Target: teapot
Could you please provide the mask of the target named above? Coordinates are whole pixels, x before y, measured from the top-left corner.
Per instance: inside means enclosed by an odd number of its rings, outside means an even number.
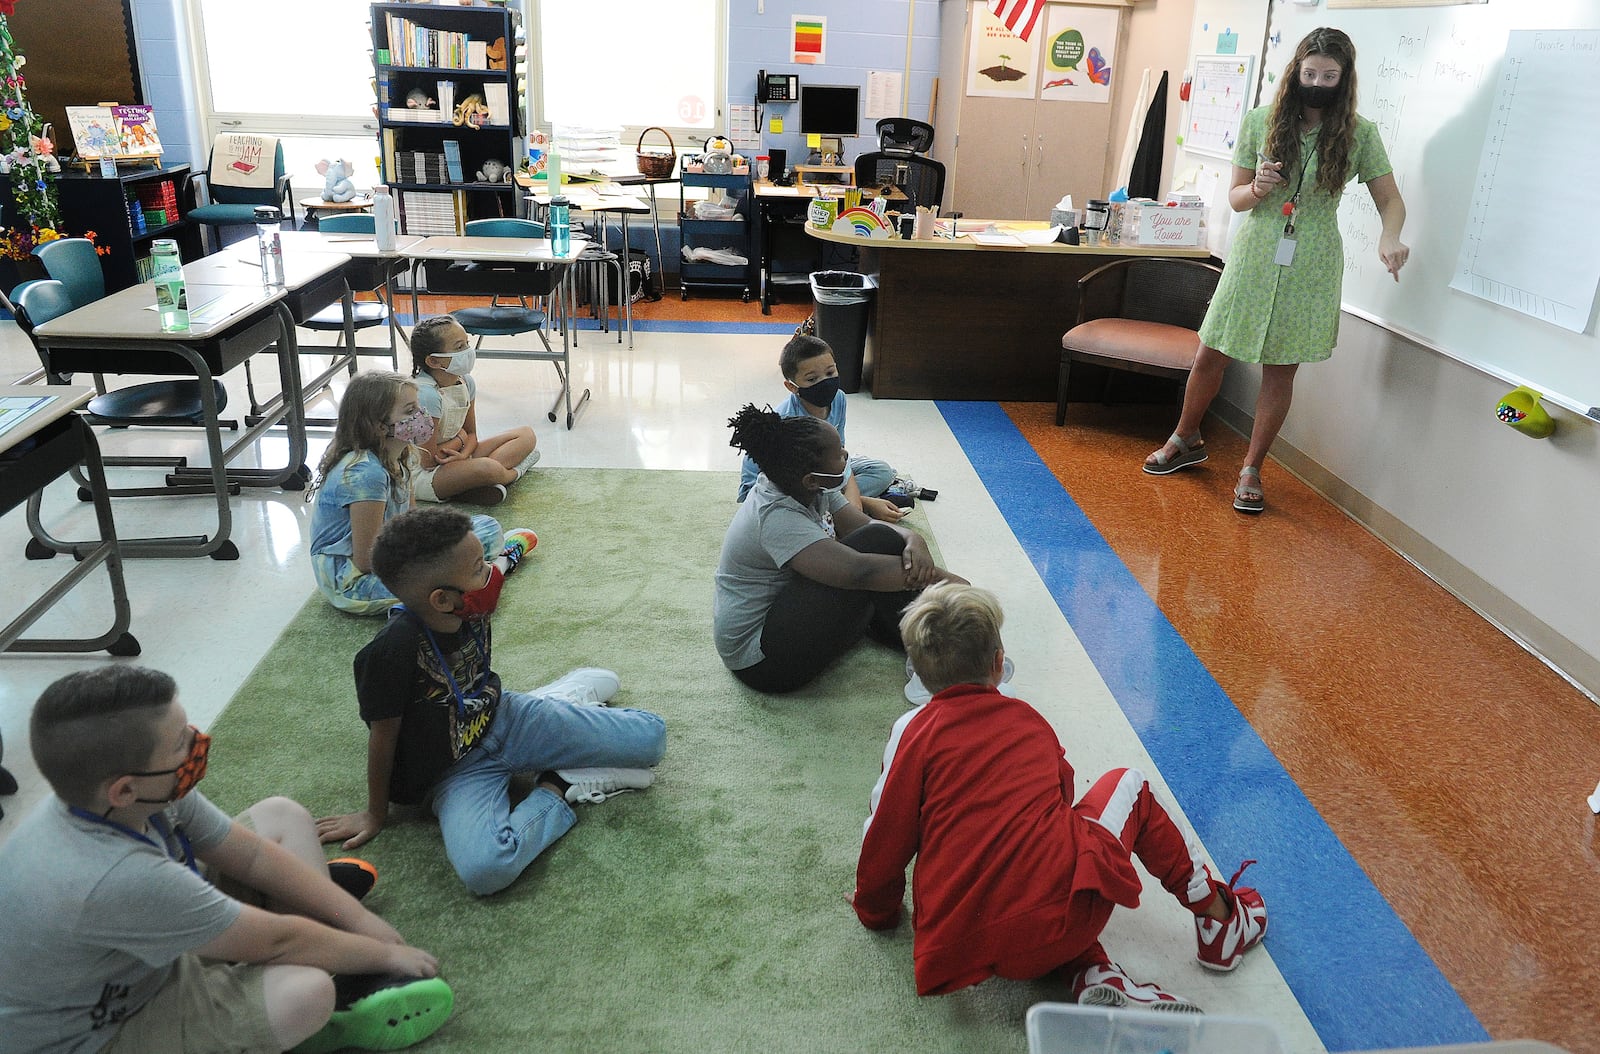
[[[714,136],[705,140],[705,153],[703,159],[703,172],[707,174],[732,174],[734,167],[731,142],[724,137]]]

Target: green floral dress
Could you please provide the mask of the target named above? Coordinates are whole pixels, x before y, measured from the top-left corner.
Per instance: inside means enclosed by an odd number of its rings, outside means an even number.
[[[1300,181],[1299,166],[1283,173],[1287,180],[1252,209],[1237,232],[1222,276],[1199,332],[1203,343],[1239,361],[1282,364],[1322,361],[1330,356],[1338,335],[1344,250],[1336,215],[1341,195],[1329,193],[1317,186],[1316,130],[1302,136],[1301,157],[1307,160],[1295,223],[1296,250],[1290,267],[1275,264],[1275,255],[1284,227],[1283,207]],[[1350,164],[1351,177],[1365,183],[1393,171],[1374,122],[1358,117]],[[1266,140],[1269,106],[1251,110],[1243,120],[1233,164],[1253,170]]]

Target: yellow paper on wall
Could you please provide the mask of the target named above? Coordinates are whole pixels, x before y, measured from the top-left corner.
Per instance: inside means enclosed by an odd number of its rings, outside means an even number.
[[[782,117],[771,117],[769,120],[769,134],[781,134],[784,129],[784,123]]]
[[[807,134],[807,147],[810,149],[821,149],[821,134]]]

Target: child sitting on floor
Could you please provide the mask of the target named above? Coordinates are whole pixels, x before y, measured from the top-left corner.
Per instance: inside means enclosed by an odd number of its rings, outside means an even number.
[[[55,794],[36,805],[0,851],[0,1044],[6,1051],[228,1054],[296,1051],[312,1054],[348,1047],[390,1051],[420,1041],[446,1022],[454,1001],[432,954],[409,946],[395,929],[358,903],[376,873],[340,888],[330,873],[308,812],[288,798],[266,798],[234,822],[194,788],[205,772],[210,738],[189,724],[170,675],[120,663],[73,673],[52,683],[35,704],[30,725],[32,753]],[[209,881],[213,875],[247,897],[243,902]]]
[[[371,551],[382,524],[413,505],[411,485],[417,460],[413,444],[429,439],[432,419],[419,407],[417,385],[398,373],[372,370],[352,378],[342,399],[335,434],[320,464],[318,477],[305,499],[315,502],[311,523],[311,560],[317,587],[334,607],[357,615],[387,612],[398,600],[372,572]],[[538,541],[532,531],[522,528],[507,533],[502,546],[500,523],[484,514],[472,517],[473,529],[486,554],[494,554],[496,571],[485,592],[473,602],[492,610],[504,577]]]
[[[368,724],[368,802],[365,811],[317,820],[322,841],[342,840],[344,849],[355,849],[375,836],[386,823],[391,802],[410,804],[431,801],[451,864],[471,891],[485,896],[505,888],[546,848],[572,827],[576,819],[569,803],[603,801],[608,795],[648,787],[665,748],[665,724],[655,713],[605,707],[621,686],[616,673],[581,667],[530,693],[504,690],[492,667],[490,621],[463,611],[462,598],[481,588],[490,571],[466,515],[450,507],[427,507],[402,514],[383,527],[372,555],[379,578],[403,601],[377,636],[355,656],[355,673],[361,718]],[[510,778],[523,773],[537,774],[537,787],[513,807]]]
[[[782,417],[808,416],[827,421],[838,433],[841,444],[845,443],[846,396],[841,389],[837,366],[830,345],[815,336],[797,333],[782,349],[779,364],[789,396],[775,410]],[[842,492],[849,502],[873,519],[896,524],[907,511],[882,496],[895,481],[895,470],[882,460],[865,457],[850,457]],[[749,455],[743,459],[738,500],[742,504],[755,484],[762,467]]]
[[[517,481],[540,459],[534,429],[525,425],[481,440],[477,437],[476,380],[471,374],[477,355],[464,328],[448,314],[418,321],[411,334],[412,374],[417,383],[419,404],[434,421],[433,437],[417,444],[421,453],[421,466],[414,479],[416,498],[424,502],[441,502],[454,499],[481,505],[494,505],[506,500],[508,485]]]
[[[995,595],[976,587],[936,583],[906,608],[900,634],[917,673],[934,698],[896,721],[875,788],[858,865],[854,907],[863,926],[890,929],[900,921],[907,865],[916,857],[913,881],[915,981],[919,995],[945,994],[997,976],[1026,980],[1059,970],[1080,1004],[1195,1012],[1195,1005],[1156,986],[1133,981],[1108,958],[1098,939],[1115,906],[1136,907],[1142,887],[1132,856],[1195,916],[1199,965],[1229,972],[1266,933],[1267,917],[1262,895],[1248,887],[1219,883],[1155,797],[1142,773],[1130,768],[1104,774],[1074,806],[1074,773],[1050,724],[1028,704],[995,691],[1003,672],[1002,613]]]

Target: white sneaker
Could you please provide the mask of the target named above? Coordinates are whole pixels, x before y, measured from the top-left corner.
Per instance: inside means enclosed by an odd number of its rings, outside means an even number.
[[[652,784],[655,770],[647,768],[628,768],[596,767],[564,770],[556,770],[556,776],[570,784],[565,793],[566,801],[573,804],[582,803],[599,803],[616,794],[645,789]]]
[[[535,447],[514,469],[516,477],[519,481],[541,458],[541,451]]]
[[[908,657],[906,664],[906,670],[908,679],[904,692],[907,701],[914,706],[922,706],[932,699],[932,694],[926,689]],[[996,688],[1000,694],[1010,696],[1011,692],[1010,681],[1016,668],[1009,655],[1003,659],[1003,678]]]
[[[616,695],[620,687],[620,678],[615,672],[598,668],[577,668],[569,672],[556,682],[537,690],[537,694],[557,698],[578,706],[594,706],[605,705]]]

